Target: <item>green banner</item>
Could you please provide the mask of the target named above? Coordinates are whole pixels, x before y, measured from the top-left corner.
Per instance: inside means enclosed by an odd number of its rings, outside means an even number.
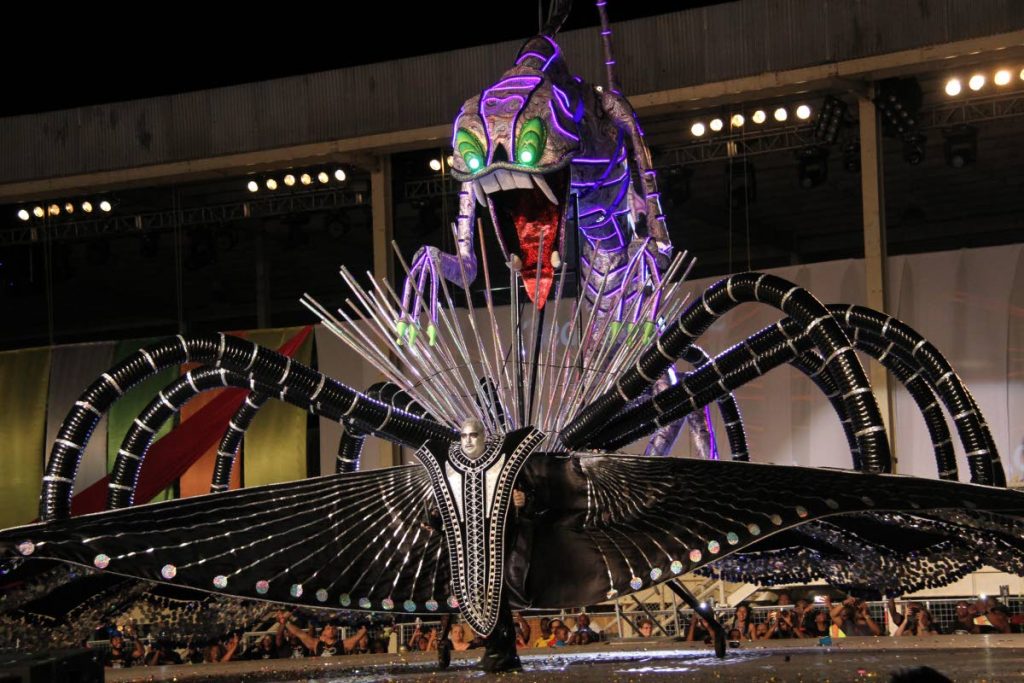
[[[37,517],[39,496],[44,466],[47,402],[51,353],[49,348],[0,352],[0,416],[0,460],[3,464],[3,475],[0,479],[0,529],[29,522]]]

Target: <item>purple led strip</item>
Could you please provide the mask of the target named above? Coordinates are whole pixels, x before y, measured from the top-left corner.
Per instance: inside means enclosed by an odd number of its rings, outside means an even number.
[[[580,140],[579,136],[571,132],[565,128],[559,123],[557,114],[554,107],[553,103],[549,100],[548,104],[551,112],[551,120],[554,128],[560,132],[565,136],[570,138],[578,142]]]

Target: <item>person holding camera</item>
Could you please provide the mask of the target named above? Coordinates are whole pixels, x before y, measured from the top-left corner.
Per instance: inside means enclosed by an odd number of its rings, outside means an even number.
[[[309,652],[309,656],[322,657],[336,656],[344,654],[350,654],[360,651],[368,651],[368,630],[365,624],[360,625],[355,634],[343,640],[340,639],[338,629],[333,623],[329,623],[324,626],[318,638],[311,635],[290,621],[290,612],[278,612],[278,620],[287,631],[299,639]]]

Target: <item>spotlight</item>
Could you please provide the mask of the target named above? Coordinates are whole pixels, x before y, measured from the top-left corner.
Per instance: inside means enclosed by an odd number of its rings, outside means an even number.
[[[829,145],[836,144],[840,129],[844,122],[848,106],[844,101],[836,97],[829,95],[824,100],[815,122],[813,134],[815,138]]]
[[[796,112],[797,117],[802,120],[805,120],[809,118],[811,114],[811,108],[807,105],[801,105],[797,107]]]
[[[702,610],[706,610],[708,606],[707,603],[702,601],[699,606],[700,609]]]
[[[723,121],[719,118],[715,118],[710,121],[709,125],[710,129],[714,132],[718,132],[722,130],[724,126]]]
[[[946,163],[952,168],[962,168],[974,163],[977,158],[977,127],[961,124],[943,131],[944,139],[944,151]]]
[[[58,216],[60,213],[60,209],[59,205],[55,204],[51,204],[48,208],[47,213],[51,216]]]
[[[922,100],[922,92],[918,81],[912,77],[907,78],[892,78],[878,82],[874,102],[879,111],[885,135],[904,139],[910,134],[915,133],[918,123],[916,119]]]
[[[284,176],[283,181],[286,186],[291,187],[295,185],[296,179],[294,175],[289,173]]]
[[[18,218],[23,221],[27,221],[30,219],[30,215],[29,211],[23,208],[18,211],[17,214]]]
[[[740,158],[733,161],[726,166],[726,185],[727,199],[731,208],[736,209],[755,201],[757,194],[755,170],[753,164],[744,158]]]
[[[737,113],[732,116],[730,120],[731,126],[734,128],[739,128],[743,126],[745,122],[745,117],[741,114]]]
[[[695,137],[699,137],[703,136],[705,132],[705,128],[704,124],[700,122],[695,122],[691,127],[691,132]]]
[[[951,78],[946,82],[944,90],[946,94],[951,97],[959,95],[962,90],[962,86],[961,81],[957,78]]]
[[[755,124],[761,124],[765,122],[767,118],[767,113],[763,110],[757,110],[752,114],[752,119]]]
[[[1004,86],[1009,84],[1012,77],[1011,72],[1007,69],[1000,69],[994,74],[993,82],[998,86]]]
[[[101,211],[108,213],[112,210],[112,206],[108,200],[102,200],[99,205]]]
[[[320,171],[317,175],[317,179],[321,184],[325,184],[329,182],[329,174],[325,171]]]
[[[436,172],[441,170],[442,166],[441,161],[437,159],[431,159],[429,162],[430,169]]]
[[[334,175],[335,179],[339,182],[345,182],[347,176],[344,170],[339,168],[334,171]]]
[[[446,159],[447,164],[449,168],[453,167],[454,165],[454,159],[453,155],[449,155]]]
[[[278,184],[275,178],[267,178],[265,182],[267,189],[273,191],[278,188]]]
[[[81,206],[83,212],[87,213],[91,213],[93,210],[93,204],[89,201],[84,201]]]
[[[859,173],[861,169],[860,154],[860,147],[859,142],[852,141],[843,146],[843,165],[845,170],[849,173]]]
[[[782,122],[786,121],[788,117],[788,113],[786,109],[782,107],[778,107],[774,112],[774,119],[778,122]]]
[[[973,91],[977,91],[981,90],[984,86],[986,82],[986,77],[982,74],[973,74],[968,82],[968,87]]]
[[[798,177],[800,186],[804,189],[811,189],[820,185],[828,179],[828,148],[811,146],[797,152],[798,166]]]
[[[905,161],[912,165],[918,165],[924,160],[927,140],[927,137],[921,133],[915,133],[905,136],[903,146],[903,156]]]
[[[1024,80],[1024,68],[1022,68],[1020,72],[1019,77],[1022,80]]]
[[[75,208],[73,203],[71,202],[66,202],[64,206],[64,209],[65,213],[71,214],[74,212]]]
[[[312,183],[312,179],[309,173],[303,173],[300,177],[300,181],[302,185],[307,186]]]
[[[35,206],[32,211],[33,215],[37,218],[43,218],[45,215],[45,209],[41,206]]]

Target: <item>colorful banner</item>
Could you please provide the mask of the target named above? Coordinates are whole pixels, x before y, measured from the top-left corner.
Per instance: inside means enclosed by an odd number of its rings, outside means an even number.
[[[0,480],[0,527],[14,526],[32,521],[36,516],[43,471],[46,425],[47,400],[51,353],[49,348],[0,352],[0,459],[3,463],[3,476]]]

